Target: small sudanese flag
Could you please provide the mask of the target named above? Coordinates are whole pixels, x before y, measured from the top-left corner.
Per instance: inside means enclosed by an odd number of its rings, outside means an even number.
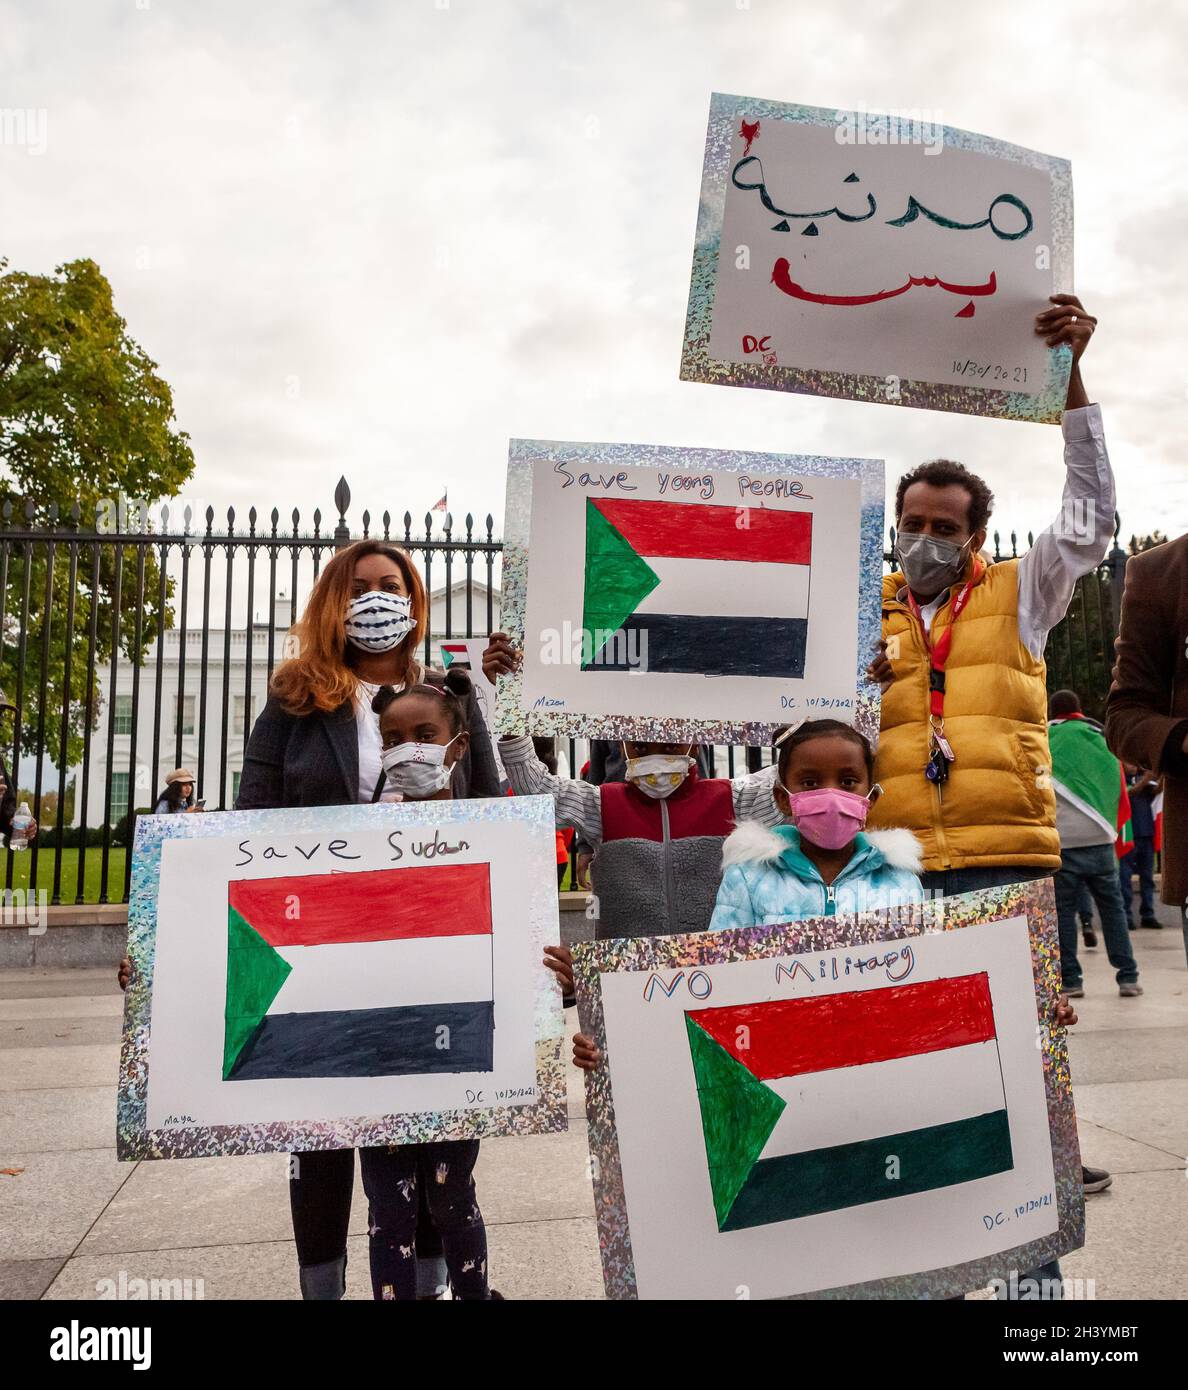
[[[453,667],[468,671],[472,670],[467,644],[463,642],[443,642],[440,648],[445,669],[449,669]]]

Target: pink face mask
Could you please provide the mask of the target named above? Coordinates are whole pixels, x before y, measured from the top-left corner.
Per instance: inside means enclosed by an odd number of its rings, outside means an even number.
[[[869,798],[839,789],[819,788],[788,794],[793,821],[803,838],[823,849],[838,850],[851,843],[865,825],[870,805]]]

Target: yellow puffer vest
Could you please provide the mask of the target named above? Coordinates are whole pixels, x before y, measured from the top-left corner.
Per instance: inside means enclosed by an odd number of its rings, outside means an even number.
[[[883,588],[883,629],[895,678],[882,700],[881,730],[874,772],[885,794],[871,809],[870,827],[904,826],[923,843],[925,870],[1008,865],[1059,869],[1060,857],[1047,730],[1046,667],[1020,641],[1017,620],[1017,559],[987,567],[956,623],[946,666],[945,733],[955,755],[947,782],[939,789],[923,775],[929,754],[929,660],[921,625],[897,595],[905,583],[902,573],[885,577]],[[933,617],[931,633],[934,642],[952,622],[951,602],[947,601]]]

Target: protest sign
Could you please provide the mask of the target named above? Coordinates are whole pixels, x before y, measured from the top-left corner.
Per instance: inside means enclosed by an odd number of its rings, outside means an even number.
[[[143,817],[136,824],[128,943],[134,974],[127,994],[119,1096],[118,1149],[121,1159],[346,1147],[564,1130],[566,1125],[560,994],[541,958],[544,944],[557,940],[553,810],[548,797],[426,802]]]
[[[1048,349],[1033,324],[1052,294],[1072,290],[1072,194],[1069,162],[916,116],[907,118],[814,108],[715,93],[711,102],[681,376],[694,381],[765,388],[1052,423],[1061,419],[1071,361],[1068,347]]]

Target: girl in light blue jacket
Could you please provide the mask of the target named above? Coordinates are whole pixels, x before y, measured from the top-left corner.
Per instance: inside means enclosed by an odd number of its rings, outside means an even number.
[[[804,918],[900,907],[923,902],[921,845],[906,828],[863,834],[867,810],[882,790],[873,783],[873,754],[865,738],[854,727],[836,720],[805,721],[783,737],[774,800],[791,823],[768,828],[755,822],[742,822],[726,840],[723,849],[723,876],[709,930],[717,930]]]

